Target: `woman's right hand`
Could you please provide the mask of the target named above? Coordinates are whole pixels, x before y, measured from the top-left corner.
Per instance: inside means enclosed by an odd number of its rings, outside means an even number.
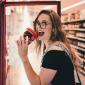
[[[28,56],[28,36],[26,36],[26,41],[23,36],[23,35],[19,38],[20,39],[16,41],[16,42],[18,49],[18,53],[22,61],[22,62],[26,62],[27,58],[28,60],[27,54]]]

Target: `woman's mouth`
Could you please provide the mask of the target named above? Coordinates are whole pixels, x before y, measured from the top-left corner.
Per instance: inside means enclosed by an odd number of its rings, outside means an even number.
[[[44,32],[38,32],[38,36],[41,37],[44,35]]]

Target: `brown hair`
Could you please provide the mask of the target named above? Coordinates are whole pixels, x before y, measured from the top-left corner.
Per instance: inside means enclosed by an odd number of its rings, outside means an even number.
[[[37,21],[39,16],[42,14],[46,14],[51,17],[50,18],[50,19],[52,23],[52,29],[54,29],[54,31],[52,31],[51,35],[50,40],[54,42],[55,41],[61,41],[62,42],[67,46],[72,57],[72,59],[76,67],[78,67],[78,63],[77,65],[76,60],[75,54],[72,49],[71,49],[69,40],[67,39],[66,34],[62,28],[62,25],[61,20],[58,14],[52,10],[41,10],[36,19],[35,18],[35,22]],[[40,50],[41,46],[41,41],[37,39],[36,40],[36,47],[34,48],[39,48],[38,51]],[[34,29],[37,33],[36,27],[36,24],[34,23]],[[45,49],[45,44],[44,46],[44,51]]]

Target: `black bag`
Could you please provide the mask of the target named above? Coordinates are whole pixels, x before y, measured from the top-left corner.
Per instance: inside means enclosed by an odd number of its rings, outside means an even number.
[[[61,47],[67,54],[71,60],[76,71],[77,77],[78,77],[79,83],[76,83],[76,85],[82,85],[79,75],[75,66],[71,58],[71,56],[69,52],[62,44],[58,43],[53,43],[55,44],[50,45],[43,56],[45,55],[51,46],[55,45]],[[52,85],[51,83],[50,85]],[[70,82],[69,81],[69,83],[70,83]]]

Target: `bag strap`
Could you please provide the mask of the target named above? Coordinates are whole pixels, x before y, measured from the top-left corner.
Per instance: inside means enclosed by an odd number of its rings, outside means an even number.
[[[67,54],[71,60],[74,67],[76,71],[77,76],[80,83],[80,85],[82,85],[79,75],[76,68],[74,63],[73,62],[71,58],[71,56],[69,52],[62,44],[58,43],[53,43],[55,44],[50,45],[44,54],[43,57],[44,59],[45,54],[48,52],[49,48],[55,45],[61,47]],[[43,58],[42,61],[43,63]]]

